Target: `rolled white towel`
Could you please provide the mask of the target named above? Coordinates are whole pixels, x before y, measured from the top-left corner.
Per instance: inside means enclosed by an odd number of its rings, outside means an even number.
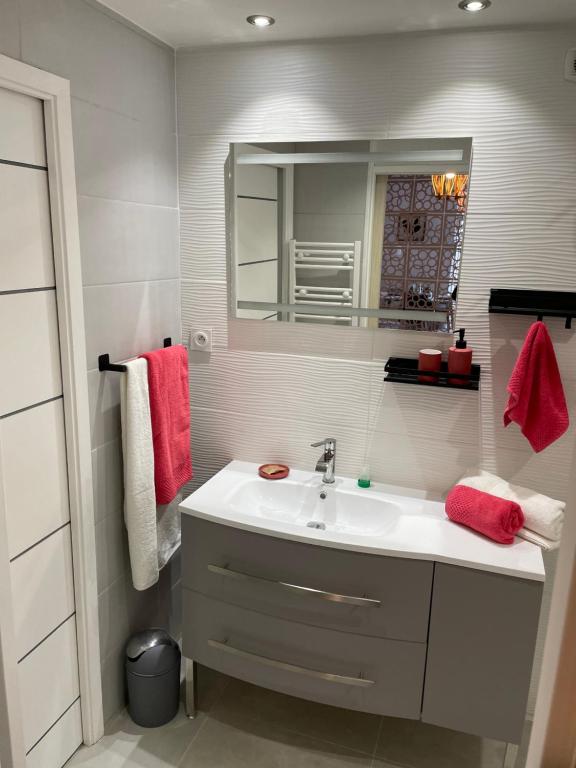
[[[560,541],[553,541],[542,536],[524,527],[517,532],[516,536],[521,538],[538,546],[542,549],[548,551],[557,549],[560,545]]]
[[[523,487],[511,484],[499,477],[483,471],[479,475],[466,477],[460,480],[460,484],[468,486],[517,503],[521,506],[525,517],[525,523],[524,528],[537,534],[550,542],[558,543],[561,537],[564,519],[565,502],[553,499],[544,495]],[[522,530],[518,535],[522,536]]]

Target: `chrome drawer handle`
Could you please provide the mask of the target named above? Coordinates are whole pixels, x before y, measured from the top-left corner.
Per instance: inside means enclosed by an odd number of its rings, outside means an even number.
[[[249,582],[257,584],[265,583],[274,585],[288,591],[319,598],[328,601],[366,607],[376,608],[381,606],[381,601],[368,598],[343,595],[275,580],[255,576],[238,571],[225,567],[209,564],[207,569],[213,573],[235,579]]]
[[[208,639],[208,645],[218,650],[224,651],[232,655],[285,671],[297,673],[325,681],[360,687],[369,687],[375,684],[375,681],[364,678],[360,675],[356,677],[352,677],[328,673],[291,664],[255,654],[230,646],[227,641],[223,642],[212,639]]]

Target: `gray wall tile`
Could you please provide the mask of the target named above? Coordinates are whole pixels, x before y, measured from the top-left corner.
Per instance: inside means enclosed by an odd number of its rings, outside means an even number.
[[[73,99],[72,108],[78,193],[97,197],[175,207],[177,203],[176,174],[176,137],[116,112],[100,108],[79,99]]]
[[[0,5],[0,14],[1,18],[0,29],[0,53],[13,58],[20,58],[20,22],[19,5],[18,0],[1,0]]]
[[[179,277],[178,238],[178,210],[173,208],[123,202],[100,198],[80,196],[78,201],[80,226],[83,279],[84,285],[98,285],[113,283],[156,280]]]
[[[108,352],[113,360],[124,359],[147,350],[161,347],[163,338],[169,336],[176,340],[179,336],[179,281],[175,279],[152,282],[124,283],[99,286],[85,286],[84,291],[84,305],[87,341],[87,369],[97,368],[97,356],[103,352]]]

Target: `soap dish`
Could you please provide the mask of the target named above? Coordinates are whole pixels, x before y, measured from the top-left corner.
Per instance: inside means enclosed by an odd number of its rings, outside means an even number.
[[[269,464],[263,464],[258,468],[258,472],[261,477],[267,480],[277,480],[286,478],[289,474],[289,467],[285,465],[274,463]]]

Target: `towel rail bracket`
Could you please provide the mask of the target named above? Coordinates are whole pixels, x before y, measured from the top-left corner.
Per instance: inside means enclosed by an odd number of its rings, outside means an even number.
[[[100,372],[126,372],[127,368],[125,364],[110,363],[110,355],[106,353],[99,356],[98,359],[98,368]],[[172,346],[172,340],[169,336],[163,339],[163,347],[166,348]]]
[[[523,315],[533,315],[541,322],[546,317],[565,318],[565,329],[572,329],[572,321],[576,316],[576,292],[558,291],[549,291],[514,289],[491,289],[489,305],[489,313]]]

